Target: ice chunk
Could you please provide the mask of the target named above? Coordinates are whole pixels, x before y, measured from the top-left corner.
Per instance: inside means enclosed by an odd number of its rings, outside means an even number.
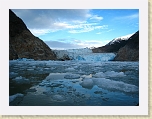
[[[92,76],[98,78],[103,78],[107,76],[102,72],[99,72],[94,75]]]
[[[78,74],[68,74],[64,76],[64,78],[69,79],[76,79],[80,78],[80,75]]]
[[[88,75],[82,75],[81,77],[86,79],[87,78],[91,78],[92,76],[92,74]]]
[[[108,77],[122,77],[126,75],[122,72],[109,71],[108,71],[104,73],[106,74],[105,75]]]
[[[93,76],[93,77],[100,78],[113,77],[122,77],[127,76],[123,73],[125,72],[118,72],[112,71],[108,71],[104,73],[103,72],[99,72],[94,75]]]
[[[94,85],[94,83],[92,79],[84,79],[82,83],[79,84],[84,88],[92,89],[92,88]]]
[[[21,58],[17,59],[17,61],[34,61],[34,59]]]
[[[125,92],[136,92],[140,89],[136,86],[131,84],[128,84],[120,81],[116,81],[104,78],[94,78],[92,79],[94,83],[94,84],[98,86],[99,87],[107,89],[113,91],[117,90]]]
[[[62,95],[56,94],[52,96],[53,101],[56,101],[61,102],[66,100],[66,98]]]
[[[12,80],[19,84],[29,84],[30,82],[30,80],[25,78],[21,76],[17,77],[13,79]]]
[[[14,100],[18,97],[23,97],[24,95],[20,93],[19,93],[9,96],[9,102],[15,101]]]
[[[69,68],[65,69],[65,71],[75,71],[75,69],[73,68]]]

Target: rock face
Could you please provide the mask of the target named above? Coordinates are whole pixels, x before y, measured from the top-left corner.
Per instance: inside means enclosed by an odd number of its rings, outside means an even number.
[[[139,61],[139,31],[137,31],[134,35],[129,38],[126,45],[124,47],[120,48],[114,60],[117,61]]]
[[[23,21],[18,17],[10,10],[9,11],[9,60],[21,58],[25,58],[37,60],[54,60],[56,59],[56,55],[53,52],[42,40],[37,37],[34,36],[27,28]]]

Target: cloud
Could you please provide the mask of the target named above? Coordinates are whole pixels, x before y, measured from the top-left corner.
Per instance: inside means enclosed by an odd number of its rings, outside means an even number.
[[[90,25],[86,25],[84,26],[80,29],[69,30],[68,32],[71,33],[79,33],[88,32],[98,29],[107,29],[108,27],[108,25],[101,25],[103,26],[99,25],[95,25],[97,26],[93,25],[92,26]]]
[[[98,20],[99,21],[103,19],[103,17],[96,15],[94,15],[89,19],[94,20]]]
[[[99,40],[88,40],[84,41],[76,39],[72,39],[74,40],[71,40],[71,42],[66,42],[67,41],[69,40],[65,40],[65,42],[64,41],[60,41],[60,40],[55,41],[49,40],[51,41],[45,41],[46,44],[52,49],[61,49],[59,50],[68,49],[73,49],[82,48],[89,47],[87,48],[96,47],[100,47],[108,43],[109,41],[110,40],[105,41]]]
[[[108,29],[108,30],[100,32],[95,33],[99,35],[100,34],[101,34],[113,31],[115,29]]]
[[[133,14],[125,16],[115,17],[114,20],[130,20],[134,19],[139,18],[139,14],[138,13],[134,13],[136,14]]]
[[[29,29],[33,34],[37,36],[44,35],[50,32],[55,32],[61,30],[67,30],[68,33],[79,33],[88,32],[92,31],[96,29],[102,29],[108,27],[104,25],[99,25],[99,22],[92,22],[90,21],[88,22],[89,19],[98,21],[103,19],[103,17],[96,15],[92,15],[90,12],[90,10],[84,9],[44,9],[27,9],[13,9],[13,10],[25,23]]]
[[[30,30],[32,33],[33,34],[36,36],[38,36],[46,34],[50,32],[50,30],[48,29],[30,29]]]
[[[22,21],[25,21],[27,26],[31,29],[42,29],[46,28],[44,29],[50,28],[54,26],[54,23],[59,22],[75,22],[75,21],[79,22],[86,21],[87,18],[91,16],[89,12],[91,10],[84,9],[80,10],[82,9],[13,9],[13,10],[17,15],[18,16],[24,20]]]
[[[67,49],[79,48],[83,48],[83,46],[77,44],[65,42],[57,41],[45,41],[46,44],[52,49],[58,49],[62,50]]]

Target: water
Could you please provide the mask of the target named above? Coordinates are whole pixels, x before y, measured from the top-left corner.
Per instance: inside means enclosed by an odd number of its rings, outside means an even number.
[[[105,62],[101,62],[71,61],[9,61],[9,89],[10,101],[9,105],[12,106],[136,106],[139,102],[139,62],[115,62],[111,61]],[[16,95],[23,95],[24,96],[18,96]],[[12,96],[17,98],[12,98]]]

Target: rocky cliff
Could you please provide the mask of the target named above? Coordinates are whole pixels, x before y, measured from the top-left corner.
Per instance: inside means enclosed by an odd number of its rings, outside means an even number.
[[[129,38],[126,45],[124,47],[120,48],[114,60],[117,61],[139,61],[139,31],[137,31],[134,35]]]
[[[14,59],[23,58],[27,58],[37,60],[55,60],[56,58],[55,54],[53,52],[42,40],[37,37],[34,36],[28,29],[23,21],[18,17],[10,10],[9,11],[9,58],[10,60]]]

